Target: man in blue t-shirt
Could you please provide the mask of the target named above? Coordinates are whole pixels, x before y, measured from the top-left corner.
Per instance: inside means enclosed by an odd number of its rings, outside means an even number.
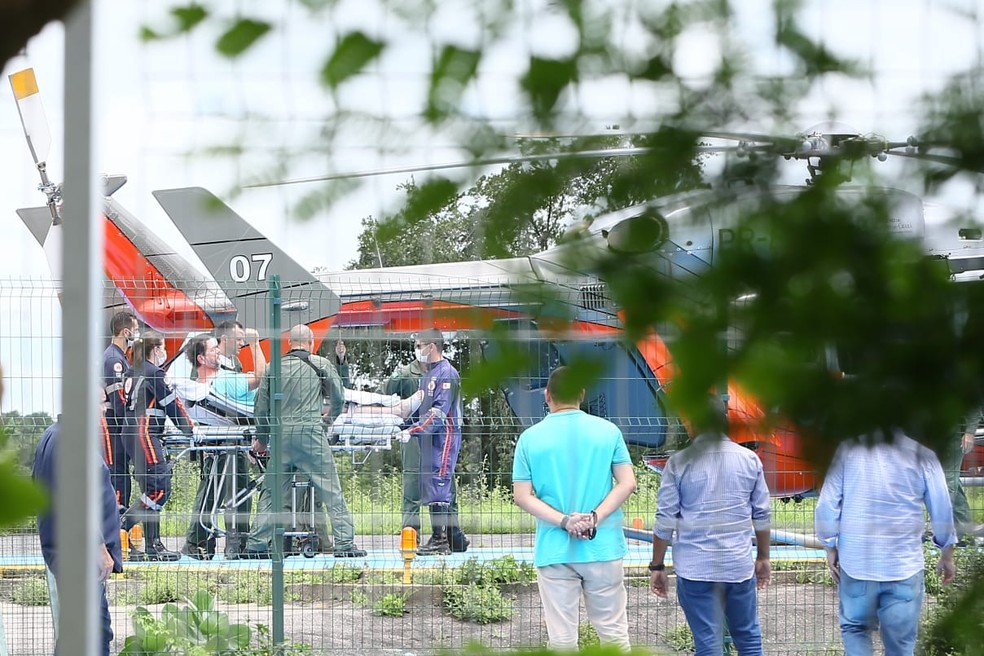
[[[258,386],[266,368],[266,361],[255,330],[244,331],[239,323],[234,322],[220,325],[218,332],[222,335],[221,344],[231,347],[223,350],[218,338],[206,334],[195,337],[186,347],[186,355],[197,373],[197,381],[211,386],[212,393],[252,407]],[[244,453],[237,451],[234,455],[222,454],[203,459],[202,476],[196,494],[193,516],[186,535],[186,542],[181,551],[193,558],[208,560],[214,555],[218,527],[211,525],[208,509],[221,506],[249,484],[249,465]],[[253,501],[247,499],[238,508],[225,510],[226,558],[235,558],[243,551],[250,528],[249,524]],[[218,459],[217,472],[226,471],[228,458],[235,458],[235,476],[227,475],[217,493],[206,474],[211,469],[213,457]],[[246,374],[235,370],[239,361],[231,358],[244,340],[252,351],[254,370]]]
[[[619,427],[606,420],[589,415],[578,409],[586,393],[566,366],[552,371],[544,395],[551,414],[522,433],[516,447],[513,471],[513,487],[515,503],[537,518],[534,559],[538,572],[538,584],[551,649],[577,648],[579,602],[583,595],[587,614],[602,643],[612,643],[627,649],[629,644],[622,559],[627,550],[620,507],[637,486],[630,457]]]

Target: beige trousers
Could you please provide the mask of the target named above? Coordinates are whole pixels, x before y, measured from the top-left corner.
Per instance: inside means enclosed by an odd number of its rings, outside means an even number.
[[[622,559],[612,561],[547,565],[538,568],[538,584],[549,641],[549,647],[555,649],[578,649],[579,603],[583,596],[588,621],[595,629],[602,644],[614,644],[629,650],[627,614],[627,595],[623,579],[624,573]]]

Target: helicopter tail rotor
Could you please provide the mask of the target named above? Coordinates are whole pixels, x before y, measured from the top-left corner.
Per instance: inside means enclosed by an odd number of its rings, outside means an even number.
[[[61,221],[60,211],[61,195],[61,186],[51,182],[47,174],[46,163],[51,144],[51,137],[35,74],[33,68],[27,68],[9,75],[9,79],[16,102],[22,125],[32,157],[41,177],[40,190],[46,195],[53,225],[59,225]]]

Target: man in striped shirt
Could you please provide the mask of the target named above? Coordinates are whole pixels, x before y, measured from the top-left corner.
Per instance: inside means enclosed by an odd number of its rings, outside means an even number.
[[[756,588],[765,589],[771,574],[769,555],[771,509],[770,498],[761,462],[754,452],[731,441],[724,432],[728,426],[725,403],[710,398],[706,416],[693,422],[698,434],[691,445],[672,456],[664,469],[658,494],[651,570],[651,588],[657,596],[666,597],[668,584],[664,558],[672,538],[672,559],[677,578],[677,595],[694,637],[696,656],[720,655],[722,650],[724,619],[741,656],[759,656],[763,653],[761,633],[757,615]],[[757,553],[753,559],[753,532],[757,542]]]
[[[900,432],[896,432],[889,441],[879,434],[872,439],[854,440],[840,446],[827,473],[815,511],[816,534],[827,550],[828,567],[839,588],[841,630],[847,656],[872,654],[872,632],[879,627],[886,656],[913,655],[924,592],[924,558],[921,539],[924,529],[924,506],[928,509],[933,529],[933,540],[942,551],[937,567],[944,584],[949,584],[954,576],[953,546],[956,542],[951,506],[944,473],[936,454]]]

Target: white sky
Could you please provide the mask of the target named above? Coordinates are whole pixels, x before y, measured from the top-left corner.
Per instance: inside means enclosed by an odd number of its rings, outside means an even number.
[[[341,106],[391,117],[398,126],[409,127],[424,98],[429,39],[473,47],[479,35],[466,19],[473,13],[465,0],[443,2],[428,35],[394,35],[398,21],[358,0],[342,1],[331,15],[331,25],[310,22],[299,2],[248,3],[250,11],[267,11],[282,27],[234,65],[213,54],[214,29],[165,43],[142,44],[137,36],[140,23],[161,24],[162,3],[96,0],[99,128],[98,161],[103,172],[127,174],[129,182],[115,195],[119,202],[190,259],[195,259],[150,193],[156,189],[194,185],[209,188],[307,267],[340,268],[355,257],[359,220],[400,199],[394,189],[407,175],[374,178],[363,190],[320,217],[302,223],[287,213],[309,186],[229,195],[237,181],[261,173],[270,160],[266,147],[285,143],[299,151],[310,148],[320,120],[337,107],[315,80],[334,35],[354,26],[396,41],[370,75],[354,81],[340,98]],[[830,79],[813,89],[808,102],[797,109],[802,129],[833,116],[863,131],[903,139],[916,129],[913,107],[919,94],[939,88],[948,76],[979,63],[984,34],[984,0],[815,0],[808,2],[804,27],[838,54],[854,56],[876,72],[872,83]],[[50,277],[42,252],[13,211],[43,203],[6,75],[28,64],[35,68],[54,140],[48,168],[53,180],[63,179],[63,28],[50,24],[28,47],[27,58],[9,63],[0,86],[0,216],[6,223],[0,269],[0,298],[15,299],[0,315],[0,357],[13,381],[3,409],[57,406],[58,359],[37,346],[60,333],[60,312],[50,295],[37,294]],[[485,56],[480,79],[463,99],[468,111],[497,119],[506,130],[527,128],[516,121],[519,100],[513,78],[530,53],[556,57],[572,50],[575,36],[560,20],[526,15],[512,31],[511,38]],[[459,160],[450,139],[417,131],[398,154],[380,156],[377,136],[356,130],[340,141],[331,156],[298,156],[296,176]],[[642,86],[631,87],[620,79],[604,79],[582,87],[573,102],[597,129],[630,116],[645,119],[659,113],[659,97]],[[746,44],[754,68],[764,74],[790,74],[790,60],[772,47],[771,0],[735,1],[734,37]],[[695,28],[674,53],[676,70],[699,88],[721,54],[716,34]],[[191,149],[232,142],[245,143],[251,153],[239,161],[183,156]],[[711,127],[776,132],[766,121],[756,125]],[[239,3],[224,0],[210,4],[231,15]],[[248,118],[263,113],[274,120],[272,129]],[[531,13],[546,0],[528,0],[517,4]],[[626,23],[625,42],[634,42],[638,28]]]

